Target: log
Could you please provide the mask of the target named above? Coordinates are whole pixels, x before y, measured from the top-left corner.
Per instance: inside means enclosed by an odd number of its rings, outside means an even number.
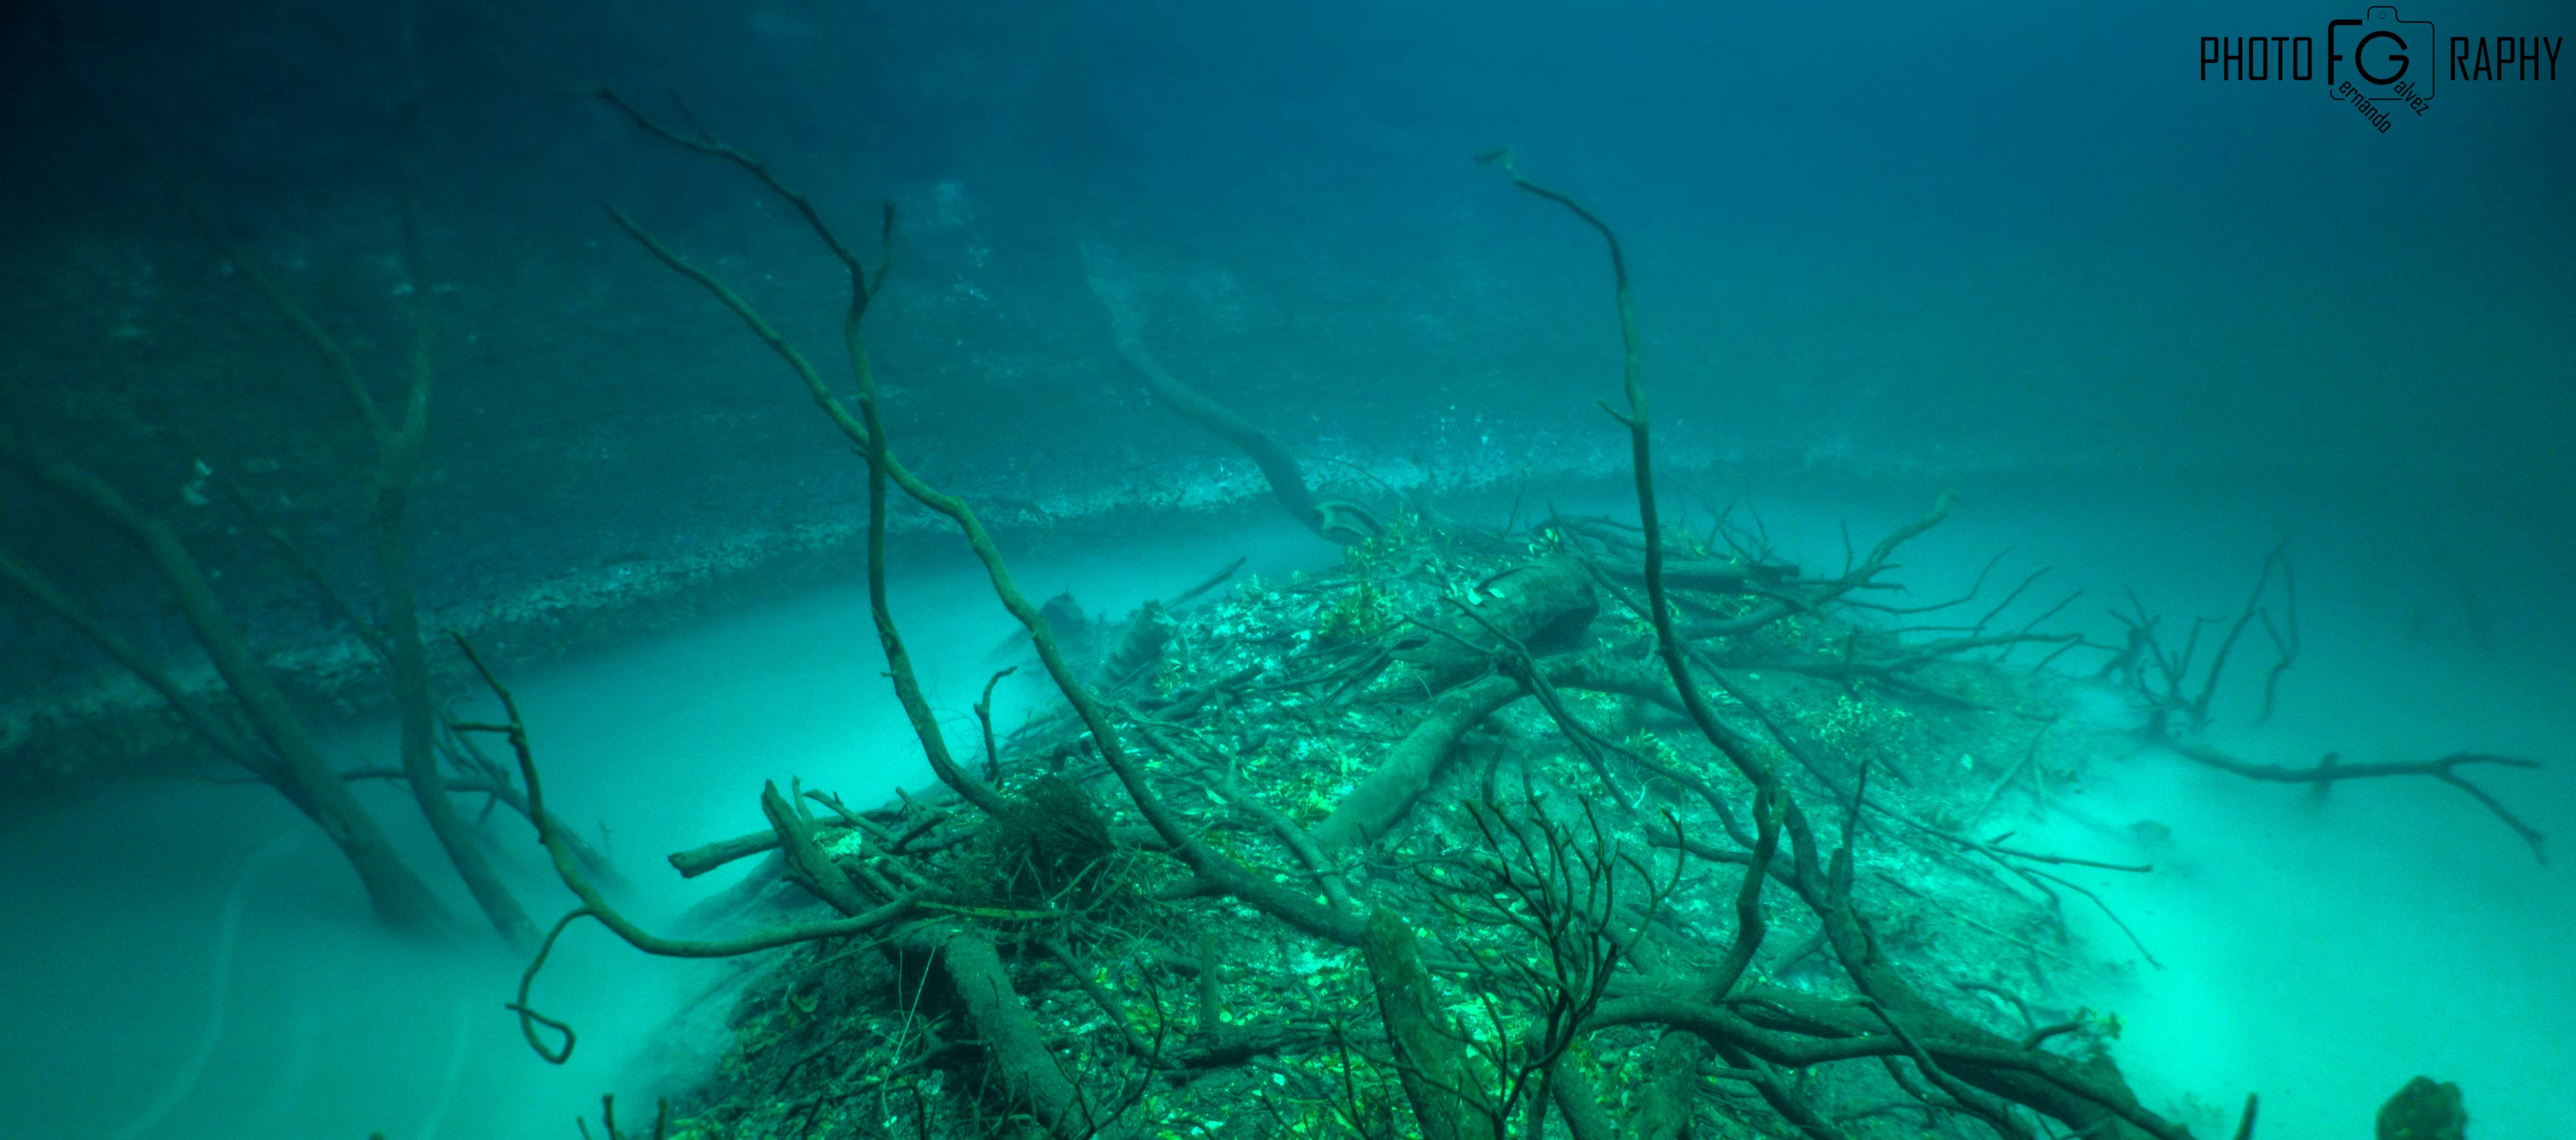
[[[1450,611],[1421,616],[1390,645],[1396,659],[1416,665],[1428,674],[1434,688],[1443,688],[1491,667],[1496,654],[1509,648],[1497,634],[1521,644],[1534,654],[1573,646],[1599,610],[1589,573],[1579,559],[1557,556],[1508,569],[1476,585],[1463,603],[1473,609],[1474,619]]]
[[[986,1053],[987,1067],[1014,1100],[1024,1105],[1053,1136],[1069,1139],[1124,1135],[1112,1126],[1113,1106],[1090,1103],[1062,1070],[1030,1011],[1012,983],[992,941],[976,931],[939,931],[926,928],[904,939],[908,946],[935,953],[953,988],[965,1020]]]
[[[1400,1079],[1424,1140],[1466,1140],[1485,1131],[1494,1114],[1472,1072],[1456,1032],[1442,1025],[1439,1004],[1419,955],[1413,931],[1390,909],[1379,909],[1369,918],[1364,951]]]
[[[1328,853],[1360,847],[1388,832],[1409,813],[1415,801],[1426,791],[1467,731],[1526,692],[1522,684],[1511,676],[1495,675],[1458,687],[1433,700],[1421,721],[1397,743],[1324,820],[1310,829],[1316,843]]]

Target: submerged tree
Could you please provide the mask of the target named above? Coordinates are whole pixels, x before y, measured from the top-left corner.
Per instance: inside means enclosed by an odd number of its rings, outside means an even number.
[[[128,542],[172,594],[190,635],[215,669],[215,688],[193,689],[152,653],[114,629],[36,563],[0,552],[0,577],[68,624],[169,702],[187,728],[223,758],[279,791],[329,837],[360,878],[378,915],[402,928],[440,925],[445,910],[425,881],[409,869],[351,790],[351,780],[393,778],[405,783],[445,854],[492,926],[514,944],[534,942],[534,928],[495,870],[481,837],[450,798],[477,792],[521,811],[530,807],[505,768],[477,752],[442,713],[435,695],[414,580],[410,500],[428,449],[434,369],[434,306],[415,194],[419,122],[425,100],[410,4],[398,10],[402,84],[394,133],[401,166],[396,175],[409,344],[391,384],[370,378],[355,353],[253,255],[225,239],[223,227],[174,172],[157,174],[168,193],[300,342],[315,354],[362,433],[374,460],[361,474],[377,589],[374,622],[331,583],[316,561],[222,472],[191,455],[192,484],[215,487],[382,668],[399,724],[398,767],[339,770],[326,758],[312,723],[265,660],[178,527],[53,440],[21,401],[0,406],[0,461]],[[65,71],[59,80],[135,153],[149,160],[156,150],[132,136]],[[606,866],[576,838],[570,841],[597,870]]]
[[[2038,1027],[2018,1041],[1954,1010],[1901,969],[1861,900],[1856,865],[1870,814],[1896,820],[1907,847],[2045,882],[2047,863],[2143,870],[2005,847],[1922,821],[1871,782],[1897,765],[1865,754],[1834,764],[1715,664],[1715,645],[1729,644],[1734,666],[1900,684],[1971,649],[2075,640],[2025,631],[1905,645],[1851,626],[1824,655],[1798,631],[1856,591],[1882,588],[1895,548],[1940,522],[1944,508],[1891,534],[1837,575],[1815,576],[1764,558],[1671,560],[1655,507],[1648,417],[1624,265],[1609,229],[1572,199],[1512,176],[1515,184],[1573,210],[1609,241],[1628,353],[1625,388],[1641,523],[1621,542],[1584,542],[1570,523],[1520,537],[1465,527],[1374,537],[1353,550],[1355,573],[1410,576],[1430,569],[1447,600],[1391,623],[1362,618],[1301,677],[1256,664],[1166,692],[1130,693],[1069,657],[970,507],[905,467],[887,438],[862,326],[887,270],[865,265],[817,207],[764,164],[706,134],[666,127],[612,92],[599,98],[656,137],[743,170],[788,207],[848,273],[839,385],[737,292],[620,211],[611,218],[661,263],[706,291],[780,358],[867,465],[868,599],[894,692],[949,799],[857,811],[820,792],[763,790],[769,830],[672,857],[685,874],[770,851],[753,885],[784,879],[832,914],[706,939],[646,931],[608,901],[540,810],[537,835],[579,903],[546,939],[589,917],[646,953],[706,959],[813,945],[778,965],[750,1010],[879,1017],[891,1055],[827,1033],[778,1082],[820,1055],[850,1059],[808,1095],[771,1084],[759,1101],[803,1129],[871,1091],[887,1113],[900,1075],[949,1066],[975,1075],[954,1127],[989,1133],[1011,1118],[1054,1137],[1152,1135],[1172,1118],[1168,1089],[1292,1053],[1341,1057],[1323,1134],[1390,1137],[1396,1095],[1424,1136],[1538,1136],[1558,1122],[1577,1137],[1681,1135],[1707,1106],[1706,1078],[1743,1084],[1770,1119],[1817,1140],[1847,1136],[1885,1111],[1833,1107],[1816,1076],[1830,1070],[1903,1096],[1929,1124],[1968,1119],[2009,1138],[2039,1136],[2049,1119],[2086,1136],[2187,1140],[2187,1130],[2142,1106],[2104,1056],[2046,1049],[2084,1024]],[[952,521],[986,570],[993,593],[1026,630],[1064,711],[1006,745],[986,731],[984,778],[957,762],[922,689],[888,597],[885,527],[893,491]],[[1359,690],[1396,673],[1415,708],[1367,713],[1392,739],[1332,797],[1292,814],[1241,775],[1246,756],[1199,753],[1239,711],[1322,700],[1273,730],[1330,738],[1317,714],[1360,716]],[[1287,954],[1361,953],[1375,1009],[1334,1004],[1249,1018],[1228,1016],[1227,985],[1250,986],[1240,955],[1267,940]],[[1556,726],[1557,743],[1492,753],[1462,836],[1429,811],[1471,735],[1526,698]],[[1841,993],[1792,988],[1761,976],[1776,887],[1815,932],[1784,960],[1829,954]],[[1713,941],[1664,915],[1692,862],[1735,869],[1732,937]],[[1676,760],[1675,741],[1605,731],[1568,692],[1675,713],[1717,767]],[[1601,1048],[1648,1032],[1624,1126],[1596,1083]],[[575,1042],[569,1026],[532,1006],[542,949],[512,1003],[536,1051],[561,1062]],[[467,727],[506,738],[541,805],[535,744],[506,687],[486,670],[502,719]],[[1589,808],[1570,814],[1538,786],[1567,778],[1539,766],[1560,752],[1596,782]],[[1038,1010],[1066,1000],[1097,1008],[1091,1045],[1050,1038]],[[1641,792],[1682,803],[1644,833],[1606,824],[1600,811],[1641,818]],[[1145,1007],[1113,990],[1109,964],[1143,960]],[[1197,1016],[1166,1002],[1154,974],[1196,977]],[[893,986],[829,981],[871,956],[892,972]],[[1634,616],[1626,633],[1595,632],[1604,594]],[[1447,558],[1504,569],[1461,581],[1436,569]],[[1685,631],[1674,613],[1688,603],[1725,632]],[[1812,820],[1799,801],[1823,795],[1840,822]],[[931,1128],[917,1081],[907,1130]],[[1522,796],[1497,790],[1506,765],[1521,771]],[[1453,1016],[1461,993],[1485,1012],[1472,1024]],[[1254,838],[1292,862],[1267,865]],[[1214,950],[1217,924],[1238,949]]]

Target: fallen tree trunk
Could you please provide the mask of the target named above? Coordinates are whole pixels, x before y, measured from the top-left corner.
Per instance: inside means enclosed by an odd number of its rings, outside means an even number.
[[[1013,1100],[1023,1104],[1052,1135],[1069,1140],[1124,1136],[1115,1126],[1115,1108],[1091,1103],[1064,1072],[1012,981],[992,941],[980,932],[926,927],[902,939],[906,947],[935,955],[951,985],[964,1019],[985,1052],[987,1065]]]
[[[1422,669],[1434,689],[1457,685],[1433,700],[1422,717],[1313,831],[1314,840],[1327,851],[1353,848],[1371,842],[1396,826],[1433,782],[1466,732],[1528,691],[1519,678],[1493,671],[1506,651],[1571,645],[1597,614],[1597,602],[1588,573],[1575,558],[1555,557],[1515,567],[1480,582],[1465,603],[1474,620],[1454,623],[1438,615],[1416,619],[1416,626],[1392,646],[1395,656]],[[1457,683],[1480,670],[1489,674],[1461,685]]]
[[[1310,829],[1316,843],[1328,853],[1363,846],[1388,832],[1409,813],[1415,801],[1426,791],[1466,732],[1527,692],[1517,679],[1499,674],[1456,688],[1434,699],[1423,718],[1325,818]]]
[[[1558,556],[1510,568],[1477,584],[1464,600],[1453,603],[1464,612],[1436,612],[1413,619],[1414,627],[1400,634],[1391,646],[1395,658],[1423,669],[1433,688],[1442,688],[1472,674],[1492,668],[1498,654],[1515,644],[1536,654],[1574,644],[1599,610],[1588,571],[1577,558]]]
[[[1389,909],[1379,909],[1369,918],[1364,950],[1401,1086],[1414,1112],[1423,1140],[1465,1140],[1501,1128],[1495,1108],[1482,1097],[1483,1083],[1472,1070],[1458,1030],[1447,1023],[1420,956],[1412,929]]]

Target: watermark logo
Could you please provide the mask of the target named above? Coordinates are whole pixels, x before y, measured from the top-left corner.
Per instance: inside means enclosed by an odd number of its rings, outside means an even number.
[[[2432,21],[2403,19],[2394,6],[2373,6],[2361,18],[2327,20],[2321,53],[2316,36],[2203,36],[2198,44],[2201,81],[2311,83],[2321,77],[2331,99],[2348,105],[2377,133],[2388,133],[2401,112],[2425,117],[2440,83],[2508,81],[2555,81],[2563,36],[2439,36]]]
[[[2421,69],[2415,64],[2418,55],[2429,56],[2437,42],[2432,22],[2401,20],[2395,7],[2371,7],[2362,19],[2340,19],[2328,21],[2325,80],[2333,100],[2352,103],[2382,134],[2389,130],[2390,111],[2378,105],[2383,102],[2397,103],[2419,116],[2424,114],[2435,91],[2434,67],[2428,57]]]

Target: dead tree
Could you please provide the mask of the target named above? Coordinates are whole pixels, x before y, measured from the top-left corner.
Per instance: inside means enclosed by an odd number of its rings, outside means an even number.
[[[369,626],[266,519],[253,518],[290,553],[328,605],[384,664],[398,719],[400,770],[441,847],[491,924],[514,945],[531,943],[536,931],[492,866],[480,837],[454,806],[446,763],[468,764],[469,754],[441,747],[443,724],[432,689],[413,576],[408,505],[427,445],[433,366],[434,314],[410,163],[416,160],[418,118],[425,104],[411,4],[398,9],[402,88],[396,132],[404,167],[397,176],[403,266],[410,283],[410,346],[389,408],[350,351],[255,258],[226,240],[221,227],[174,173],[159,175],[176,201],[283,322],[319,357],[375,453],[367,478],[369,519],[380,593],[381,626]],[[0,424],[0,459],[135,544],[173,592],[192,632],[253,731],[241,733],[195,694],[183,692],[162,666],[98,622],[33,566],[15,560],[0,566],[2,576],[79,630],[172,703],[186,724],[220,753],[281,791],[331,836],[365,883],[379,914],[400,925],[423,925],[440,909],[425,886],[407,870],[333,770],[268,666],[257,657],[175,529],[45,440],[12,409]],[[517,799],[504,774],[485,767],[489,795]],[[116,117],[84,96],[100,122],[123,134]]]
[[[2093,1135],[2184,1140],[2189,1133],[2142,1108],[2115,1071],[2085,1072],[2059,1056],[2031,1053],[1949,1014],[1906,982],[1880,953],[1867,920],[1852,903],[1852,825],[1828,861],[1813,826],[1767,761],[1716,714],[1694,679],[1687,641],[1673,618],[1654,483],[1649,415],[1631,288],[1619,240],[1606,222],[1574,198],[1521,177],[1507,151],[1483,156],[1519,188],[1568,210],[1603,237],[1610,258],[1624,350],[1624,409],[1608,409],[1629,430],[1643,551],[1640,568],[1657,657],[1688,720],[1743,778],[1775,796],[1788,851],[1787,885],[1819,922],[1825,939],[1867,1004],[1822,1001],[1769,986],[1712,985],[1713,979],[1686,975],[1657,977],[1653,986],[1669,996],[1612,999],[1594,1014],[1591,1026],[1656,1023],[1697,1034],[1722,1058],[1745,1072],[1766,1103],[1817,1140],[1843,1135],[1769,1067],[1813,1064],[1830,1057],[1910,1056],[1925,1079],[2008,1137],[2026,1133],[2013,1124],[2008,1107],[2017,1104]],[[1811,1033],[1841,1039],[1824,1051],[1804,1039]],[[1854,795],[1850,820],[1857,822],[1861,796]]]
[[[864,458],[868,471],[867,581],[871,616],[886,656],[890,681],[935,774],[988,820],[1007,821],[1019,814],[1006,796],[961,768],[950,754],[889,604],[884,545],[890,487],[958,523],[990,575],[994,590],[1029,632],[1042,663],[1128,787],[1163,844],[1200,873],[1202,890],[1258,900],[1347,934],[1354,926],[1222,857],[1182,830],[1143,783],[1106,714],[1060,651],[1037,607],[1013,586],[992,540],[963,501],[934,489],[896,460],[887,440],[863,333],[864,316],[883,279],[883,263],[872,274],[804,196],[789,188],[764,165],[710,137],[676,134],[609,91],[597,96],[657,138],[744,169],[794,209],[848,272],[851,297],[841,328],[856,405],[836,393],[804,355],[732,289],[681,257],[621,212],[611,217],[653,256],[712,294],[797,373],[818,405]],[[608,905],[537,811],[539,838],[582,905],[559,920],[545,947],[574,920],[593,917],[640,950],[672,956],[730,957],[785,945],[882,931],[890,943],[942,965],[956,1006],[983,1044],[986,1066],[1010,1099],[1060,1138],[1119,1134],[1121,1105],[1094,1098],[1068,1078],[1038,1036],[1010,972],[988,934],[935,916],[1007,918],[1012,912],[959,902],[918,871],[853,874],[820,852],[799,809],[783,804],[773,791],[764,800],[791,878],[844,916],[837,920],[764,930],[743,938],[709,942],[669,939],[646,932]],[[546,957],[541,948],[515,1003],[532,1046],[551,1060],[561,1060],[571,1049],[571,1030],[529,1008],[526,991]],[[525,728],[503,688],[486,674],[510,719],[474,728],[504,734],[518,754],[532,801],[542,796]],[[558,1030],[562,1044],[551,1047],[537,1034],[540,1027]],[[884,211],[883,232],[890,240],[894,211]]]
[[[2204,630],[2221,625],[2217,619],[2195,618],[2181,648],[2167,648],[2157,635],[2160,624],[2131,593],[2129,614],[2112,613],[2127,627],[2127,646],[2111,664],[2120,668],[2149,714],[2138,732],[2143,741],[2196,764],[2262,782],[2309,785],[2321,796],[2338,782],[2357,779],[2415,777],[2442,783],[2470,797],[2524,842],[2539,863],[2547,864],[2546,837],[2485,788],[2459,772],[2464,766],[2539,769],[2539,761],[2467,750],[2424,761],[2347,762],[2339,752],[2328,752],[2312,766],[2293,766],[2242,759],[2191,735],[2210,722],[2210,706],[2247,630],[2260,627],[2273,645],[2274,656],[2262,679],[2259,721],[2272,715],[2281,678],[2298,660],[2302,644],[2298,623],[2296,583],[2284,548],[2276,546],[2263,560],[2247,603],[2225,627],[2203,665],[2199,660]],[[2279,614],[2267,600],[2277,581]]]
[[[740,295],[620,212],[612,219],[664,266],[705,290],[781,359],[868,466],[866,585],[891,684],[931,770],[953,800],[855,812],[825,798],[837,821],[808,818],[804,797],[763,790],[769,837],[689,859],[698,866],[772,846],[778,875],[830,910],[830,918],[775,922],[729,938],[678,939],[643,929],[608,904],[548,820],[527,727],[496,679],[504,719],[466,727],[504,736],[518,757],[541,842],[580,904],[555,927],[590,917],[646,953],[713,958],[864,937],[834,955],[875,948],[942,977],[943,1015],[962,1025],[993,1097],[1059,1138],[1146,1130],[1128,1115],[1161,1084],[1298,1045],[1341,1051],[1349,1128],[1387,1134],[1353,1071],[1402,1084],[1426,1129],[1495,1131],[1554,1115],[1584,1140],[1605,1135],[1606,1108],[1578,1071],[1556,1062],[1582,1041],[1654,1033],[1652,1092],[1632,1123],[1641,1135],[1673,1135],[1697,1110],[1702,1072],[1745,1086],[1770,1111],[1813,1138],[1847,1134],[1803,1090],[1802,1069],[1882,1070],[1932,1112],[1970,1115],[2018,1138],[2036,1113],[2098,1138],[2188,1140],[2185,1131],[2140,1107],[2115,1071],[1991,1032],[1942,1007],[1897,972],[1855,898],[1854,855],[1870,793],[1867,763],[1837,801],[1841,840],[1830,848],[1781,773],[1711,707],[1674,618],[1653,504],[1647,418],[1615,238],[1630,367],[1627,411],[1645,523],[1641,567],[1653,640],[1598,647],[1585,634],[1597,604],[1582,575],[1559,563],[1504,569],[1480,603],[1407,624],[1410,681],[1449,686],[1413,713],[1372,774],[1310,827],[1276,808],[1187,739],[1190,723],[1103,701],[1011,578],[993,538],[970,508],[903,465],[886,435],[861,327],[885,268],[864,265],[812,204],[761,163],[701,132],[676,132],[605,91],[600,98],[655,137],[745,171],[788,207],[845,268],[852,295],[841,325],[848,377],[836,385]],[[1620,752],[1555,692],[1580,687],[1631,694],[1680,711],[1753,794],[1751,820],[1707,779],[1665,764],[1662,777],[1693,790],[1740,853],[1675,836],[1674,845],[1736,868],[1734,938],[1713,955],[1652,919],[1676,879],[1649,874],[1602,830],[1543,810],[1469,817],[1488,853],[1453,890],[1495,890],[1481,906],[1449,898],[1531,952],[1516,964],[1414,936],[1436,904],[1419,878],[1371,873],[1472,728],[1532,696],[1597,768],[1618,779]],[[897,491],[953,522],[1071,711],[1063,771],[1034,782],[995,749],[973,773],[950,752],[888,600],[885,520]],[[1241,916],[1275,938],[1359,951],[1372,968],[1373,1009],[1316,1009],[1313,1022],[1213,1027],[1215,954],[1150,955],[1200,983],[1201,1031],[1176,1044],[1141,1028],[1078,967],[1070,984],[1107,1017],[1098,1045],[1049,1048],[1030,1010],[1050,971],[1095,949],[1148,943],[1122,906]],[[1756,977],[1766,892],[1777,887],[1816,924],[1858,998],[1795,990]],[[1122,800],[1063,844],[1038,827],[996,847],[974,838],[1025,818],[1033,795],[1064,805],[1094,781]],[[553,1060],[570,1050],[569,1029],[529,1004],[542,948],[513,1003],[533,1047]],[[1472,1036],[1440,1010],[1439,993],[1457,983],[1495,992],[1493,1032]],[[1032,875],[975,874],[972,851],[1032,851],[1038,842],[1083,855],[1009,860]],[[1063,1059],[1105,1050],[1127,1056],[1132,1077],[1104,1086]],[[1259,866],[1239,837],[1267,834],[1305,873]],[[1103,880],[1147,865],[1162,884],[1145,899]],[[929,1045],[902,1068],[953,1052]],[[1150,769],[1131,739],[1169,761]]]
[[[2206,728],[2221,679],[2249,629],[2259,624],[2272,642],[2275,656],[2263,683],[2260,719],[2268,719],[2275,707],[2279,680],[2296,662],[2301,648],[2295,576],[2284,544],[2273,547],[2264,558],[2248,600],[2233,619],[2194,618],[2180,647],[2168,647],[2158,635],[2159,620],[2148,615],[2134,593],[2129,596],[2132,613],[2109,612],[2127,629],[2123,648],[2104,666],[2101,676],[2126,678],[2150,711],[2149,730],[2157,735]],[[2205,631],[2223,626],[2224,630],[2209,647],[2206,661],[2201,660]],[[2271,601],[2277,581],[2278,614]]]
[[[175,527],[47,444],[11,415],[0,419],[0,459],[108,526],[140,552],[171,591],[195,640],[206,653],[231,700],[236,717],[183,686],[159,659],[108,627],[35,566],[0,555],[0,574],[44,608],[65,621],[156,691],[214,751],[273,787],[328,836],[358,876],[379,918],[401,928],[444,926],[446,912],[426,883],[407,866],[325,756],[310,727],[294,708],[272,670],[258,656]]]
[[[1123,284],[1110,279],[1098,249],[1085,246],[1086,281],[1107,315],[1118,356],[1139,378],[1158,403],[1245,453],[1262,473],[1277,502],[1293,518],[1319,536],[1342,544],[1358,541],[1382,528],[1376,517],[1364,507],[1346,500],[1319,497],[1311,490],[1296,459],[1274,439],[1244,416],[1177,377],[1143,345],[1142,315]]]

